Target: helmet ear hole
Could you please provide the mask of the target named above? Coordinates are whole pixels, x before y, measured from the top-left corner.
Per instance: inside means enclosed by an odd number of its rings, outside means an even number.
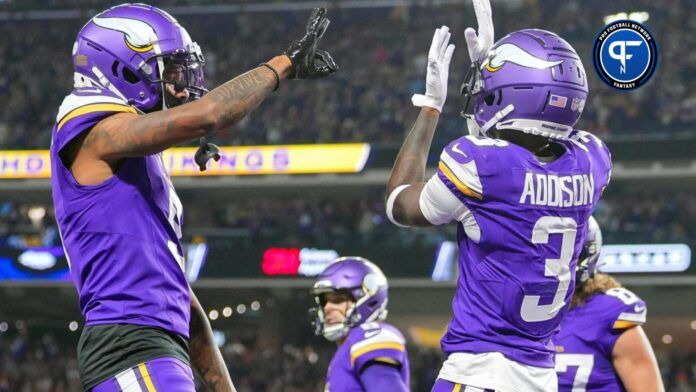
[[[492,106],[494,102],[495,98],[495,94],[492,92],[491,92],[484,97],[484,102],[485,102],[487,106]]]
[[[132,84],[136,84],[140,82],[140,78],[133,72],[128,68],[127,67],[123,67],[122,69],[123,77],[126,81]]]

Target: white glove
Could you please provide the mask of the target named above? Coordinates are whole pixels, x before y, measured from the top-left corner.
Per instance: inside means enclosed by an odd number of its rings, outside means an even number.
[[[472,63],[478,61],[483,61],[494,42],[494,30],[492,18],[492,14],[490,0],[472,0],[477,20],[478,28],[478,36],[475,29],[471,27],[466,28],[464,33],[468,48],[469,55]]]
[[[443,26],[435,31],[429,52],[428,59],[426,82],[426,91],[425,95],[415,93],[412,97],[412,102],[415,106],[422,107],[424,106],[433,108],[441,112],[446,99],[449,68],[450,63],[455,47],[453,44],[448,45],[449,40],[451,35],[447,26]]]

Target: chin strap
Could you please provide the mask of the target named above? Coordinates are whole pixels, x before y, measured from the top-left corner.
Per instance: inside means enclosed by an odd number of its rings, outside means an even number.
[[[509,103],[506,107],[499,111],[488,121],[480,128],[480,132],[485,135],[489,129],[493,128],[495,125],[514,110],[514,105]]]
[[[91,70],[96,75],[99,80],[99,84],[100,84],[127,102],[128,100],[109,80],[97,66],[93,66]]]
[[[573,129],[572,127],[567,125],[546,121],[523,119],[512,119],[501,122],[500,127],[507,129],[511,129],[552,139],[566,140]]]

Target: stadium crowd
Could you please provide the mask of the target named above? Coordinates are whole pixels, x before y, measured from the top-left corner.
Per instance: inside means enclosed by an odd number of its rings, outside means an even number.
[[[252,242],[266,238],[285,243],[311,243],[316,245],[357,244],[362,245],[379,244],[384,246],[410,244],[416,241],[437,243],[446,237],[454,238],[455,225],[447,225],[437,230],[409,231],[399,230],[387,220],[382,197],[378,192],[367,197],[340,199],[318,196],[257,197],[252,199],[232,201],[211,206],[207,203],[185,202],[185,217],[184,234],[190,237],[213,231],[231,231]],[[696,234],[696,196],[691,190],[673,193],[612,189],[599,204],[595,215],[602,227],[606,243],[688,243],[692,245]],[[28,241],[30,245],[60,246],[52,205],[38,205],[10,202],[0,203],[0,246],[20,246]]]
[[[324,390],[324,377],[330,358],[335,348],[317,338],[317,344],[290,344],[261,348],[253,342],[245,343],[236,340],[223,344],[222,352],[238,392],[320,392]],[[69,392],[81,390],[75,360],[75,334],[67,335],[67,331],[57,333],[47,332],[30,334],[26,328],[0,334],[0,392]],[[658,349],[657,354],[666,389],[673,392],[687,392],[696,389],[696,353],[686,354]],[[410,345],[408,350],[411,370],[411,391],[429,392],[443,359],[438,349]]]
[[[222,144],[254,144],[341,141],[363,141],[392,144],[400,141],[417,112],[410,105],[410,94],[423,91],[427,47],[435,24],[448,24],[454,32],[462,32],[473,20],[473,13],[457,5],[330,9],[332,25],[322,44],[333,53],[342,70],[329,80],[288,83],[236,129],[220,132],[215,140]],[[537,0],[503,2],[495,5],[496,35],[500,38],[507,32],[526,27],[538,27],[557,32],[577,48],[583,59],[590,83],[591,95],[579,126],[604,136],[641,133],[666,134],[695,130],[686,128],[696,120],[696,54],[682,49],[696,45],[696,19],[690,17],[696,4],[688,0],[615,2],[575,0],[552,6]],[[26,20],[9,18],[0,23],[0,33],[13,39],[0,40],[0,90],[5,109],[0,112],[0,149],[47,148],[50,143],[50,130],[61,99],[72,89],[71,48],[76,34],[89,15],[85,12],[84,18]],[[307,10],[290,11],[177,15],[182,23],[201,45],[207,58],[208,85],[214,86],[254,66],[284,49],[285,37],[292,37],[302,29]],[[647,11],[651,17],[645,22],[657,38],[661,55],[656,75],[648,85],[630,94],[617,92],[599,82],[592,67],[591,45],[605,15],[618,11]],[[446,141],[462,133],[464,123],[459,115],[462,103],[457,94],[467,65],[463,38],[455,33],[454,40],[459,46],[450,75],[450,97],[436,137]],[[154,1],[161,5],[201,4],[208,1]],[[93,2],[83,1],[86,10]],[[77,7],[80,0],[67,3]]]

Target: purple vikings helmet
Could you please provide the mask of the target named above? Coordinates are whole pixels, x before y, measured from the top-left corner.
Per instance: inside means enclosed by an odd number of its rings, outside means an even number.
[[[489,52],[482,64],[473,64],[462,87],[462,92],[467,98],[465,113],[473,99],[473,115],[466,115],[471,134],[489,135],[491,129],[510,129],[550,138],[566,139],[581,115],[588,96],[588,85],[585,71],[581,60],[571,45],[554,33],[537,29],[526,29],[511,33],[498,41]]]
[[[338,258],[319,275],[311,291],[315,298],[318,307],[309,310],[314,318],[313,324],[317,335],[322,335],[330,341],[336,341],[346,336],[351,329],[361,324],[385,319],[387,315],[388,291],[387,279],[379,267],[365,258],[352,256]],[[354,302],[349,308],[346,314],[345,320],[341,323],[330,325],[324,324],[324,305],[323,294],[338,290],[346,290],[351,294]]]
[[[180,92],[186,89],[189,94],[189,100],[197,99],[205,93],[203,69],[204,60],[199,46],[193,42],[185,29],[169,14],[157,8],[143,4],[124,4],[109,9],[95,16],[80,30],[73,48],[73,60],[75,72],[75,87],[86,87],[95,84],[107,89],[142,111],[158,110],[167,107],[165,90],[163,86],[165,80],[173,84],[176,91]]]
[[[601,229],[594,217],[590,216],[588,223],[587,234],[579,259],[576,271],[576,281],[579,285],[594,277],[597,269],[597,266],[603,242]]]

